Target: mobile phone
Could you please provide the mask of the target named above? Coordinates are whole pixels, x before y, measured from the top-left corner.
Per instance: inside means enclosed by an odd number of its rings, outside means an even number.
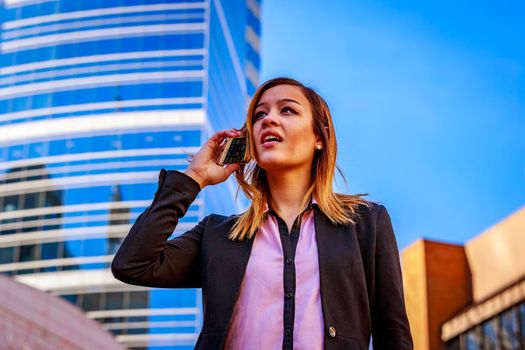
[[[228,138],[224,145],[224,147],[218,159],[218,164],[221,165],[236,163],[246,163],[246,136],[242,136],[240,137]]]

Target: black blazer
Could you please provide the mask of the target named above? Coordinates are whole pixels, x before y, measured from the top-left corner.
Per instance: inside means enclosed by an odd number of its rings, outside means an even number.
[[[112,272],[117,279],[130,284],[154,287],[183,288],[202,288],[204,312],[203,325],[195,349],[222,349],[239,288],[250,256],[253,239],[240,242],[229,240],[227,235],[238,216],[234,215],[227,217],[213,214],[206,217],[193,228],[180,236],[168,241],[178,222],[200,191],[198,183],[179,171],[161,169],[157,189],[152,202],[137,219],[115,256],[111,266]],[[318,208],[314,209],[316,236],[319,258],[321,298],[325,329],[324,349],[368,349],[371,334],[374,348],[395,350],[412,349],[413,345],[403,297],[402,277],[397,246],[389,215],[384,206],[372,202],[371,208],[359,207],[359,222],[355,225],[333,225]]]

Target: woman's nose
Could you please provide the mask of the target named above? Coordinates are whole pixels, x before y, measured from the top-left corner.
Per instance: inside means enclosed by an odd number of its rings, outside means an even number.
[[[272,112],[270,111],[269,113],[265,115],[262,121],[263,128],[264,126],[273,125],[277,125],[278,123],[278,119],[274,112]]]

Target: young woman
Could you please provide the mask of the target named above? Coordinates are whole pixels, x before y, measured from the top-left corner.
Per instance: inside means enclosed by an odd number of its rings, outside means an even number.
[[[374,349],[412,349],[413,345],[405,309],[398,249],[389,215],[384,206],[363,199],[361,195],[334,194],[332,186],[336,164],[337,147],[334,127],[327,104],[315,91],[292,79],[276,77],[258,88],[249,107],[244,131],[226,130],[214,134],[193,158],[185,173],[161,169],[157,191],[151,204],[137,219],[113,260],[112,271],[116,278],[127,283],[145,286],[177,288],[202,287],[204,311],[203,326],[195,349],[368,349],[371,334]],[[229,216],[209,215],[191,230],[176,238],[167,240],[201,188],[225,181],[234,171],[241,188],[252,203],[245,213]],[[247,136],[247,151],[252,160],[247,164],[217,165],[215,160],[224,139],[243,135]]]

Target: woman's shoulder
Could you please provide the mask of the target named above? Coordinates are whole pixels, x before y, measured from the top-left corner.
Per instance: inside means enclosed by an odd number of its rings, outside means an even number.
[[[381,217],[389,214],[386,208],[381,202],[369,200],[363,200],[363,203],[360,203],[355,206],[355,212],[358,217],[359,221],[371,221],[375,222]]]
[[[220,226],[224,225],[226,226],[230,226],[234,224],[236,220],[240,217],[240,214],[237,214],[225,215],[214,213],[210,213],[212,214],[207,215],[206,219],[207,223],[207,226],[212,225],[215,227],[219,225]]]
[[[363,203],[358,204],[357,206],[357,210],[364,213],[366,212],[371,213],[375,213],[379,211],[379,210],[383,210],[384,206],[384,205],[377,201],[367,200],[368,199],[363,199]]]
[[[213,245],[228,239],[228,235],[229,235],[235,223],[239,216],[238,214],[224,215],[213,213],[206,216],[203,220],[204,221],[202,233],[202,242]]]

